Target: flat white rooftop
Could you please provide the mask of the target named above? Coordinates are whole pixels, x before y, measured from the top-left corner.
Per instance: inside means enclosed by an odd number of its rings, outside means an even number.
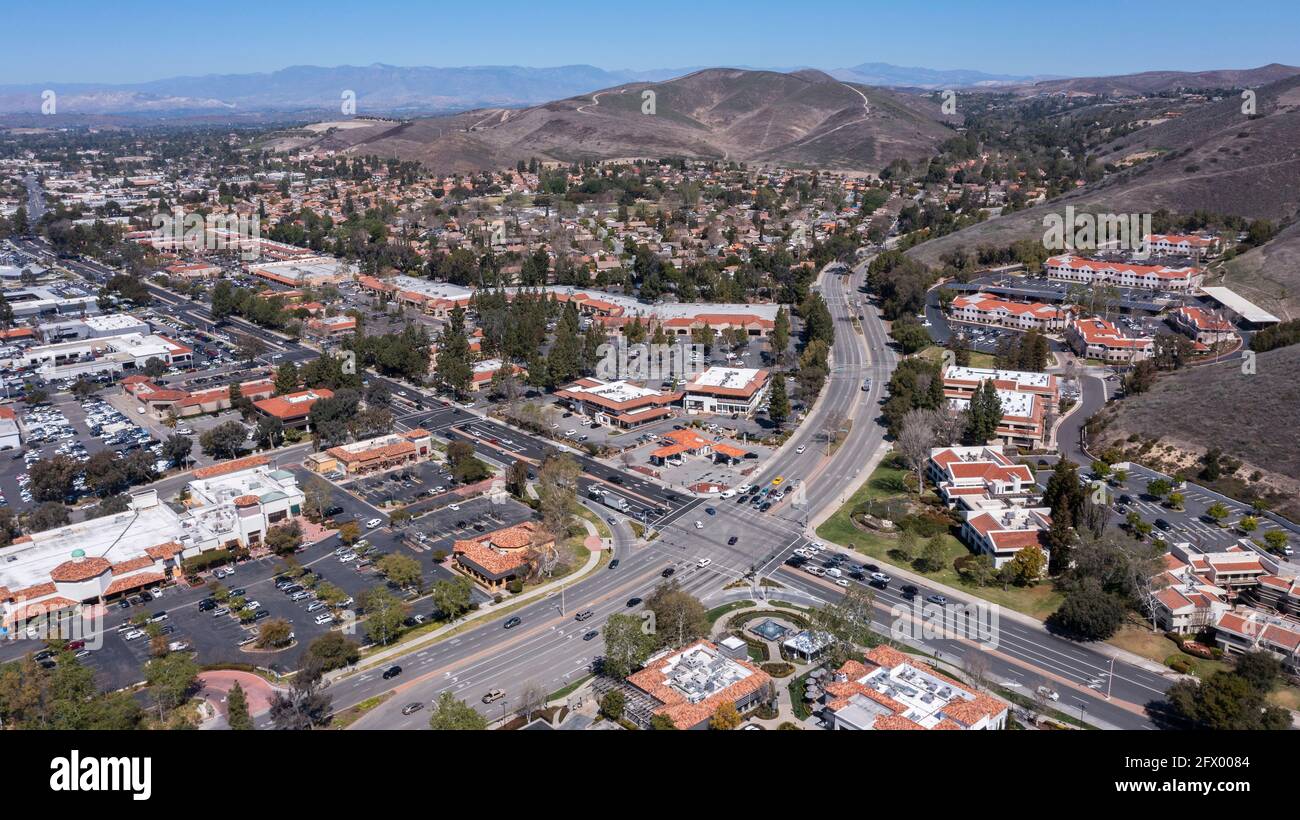
[[[586,394],[602,398],[615,403],[620,403],[647,397],[656,397],[662,395],[659,391],[633,384],[627,381],[616,381],[588,387],[575,386],[566,388],[567,392]]]
[[[952,366],[945,372],[945,378],[949,379],[967,381],[982,381],[986,380],[1011,381],[1023,387],[1031,387],[1048,388],[1051,383],[1051,374],[1039,372],[1004,370],[989,368],[979,368]]]
[[[104,558],[113,563],[138,558],[148,548],[180,539],[183,529],[179,516],[164,503],[138,510],[134,510],[33,534],[30,542],[14,544],[0,550],[0,583],[14,591],[50,581],[50,571],[70,559],[74,550],[83,550],[87,558]]]
[[[1279,323],[1281,320],[1228,288],[1227,287],[1202,287],[1202,291],[1213,299],[1239,315],[1248,322],[1264,324]]]
[[[1004,417],[1029,418],[1033,416],[1034,403],[1037,397],[1033,394],[1017,391],[1012,391],[997,389],[996,393],[1000,401]],[[953,406],[957,409],[963,410],[969,407],[970,401],[964,398],[952,399]]]
[[[427,297],[455,301],[467,299],[473,296],[474,290],[462,286],[443,282],[437,282],[403,275],[399,275],[386,280],[400,290],[421,294]]]
[[[692,381],[690,387],[716,387],[734,389],[742,389],[753,383],[760,376],[761,370],[749,368],[710,367]]]

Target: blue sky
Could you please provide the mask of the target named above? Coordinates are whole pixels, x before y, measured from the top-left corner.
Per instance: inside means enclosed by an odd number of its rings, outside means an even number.
[[[647,3],[584,0],[453,2],[406,0],[219,0],[207,3],[82,0],[3,1],[6,35],[0,53],[0,84],[51,82],[133,82],[179,75],[271,71],[291,65],[387,64],[450,66],[498,64],[544,66],[585,63],[613,70],[715,65],[847,67],[868,62],[1017,74],[1098,75],[1161,69],[1247,68],[1272,62],[1300,64],[1300,2],[1276,0],[1224,2],[1141,0],[1090,0],[1084,3],[1016,0],[904,0],[732,1],[658,0]]]

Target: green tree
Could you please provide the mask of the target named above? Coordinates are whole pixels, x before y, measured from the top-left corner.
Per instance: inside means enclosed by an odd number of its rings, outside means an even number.
[[[462,399],[467,395],[472,378],[471,356],[464,321],[465,312],[462,308],[456,307],[452,311],[439,339],[435,373],[437,379],[444,388]]]
[[[790,414],[791,410],[784,377],[782,374],[773,372],[773,381],[769,397],[768,412],[769,418],[778,431],[782,429]]]
[[[386,587],[373,587],[363,594],[360,601],[363,609],[368,637],[377,644],[386,645],[392,642],[400,633],[408,614],[406,605],[392,594]]]
[[[472,599],[472,585],[468,579],[461,576],[451,579],[444,579],[435,582],[431,592],[431,599],[439,614],[448,620],[453,620],[459,617],[469,609]]]
[[[1088,641],[1104,640],[1112,636],[1122,625],[1126,610],[1122,602],[1104,590],[1094,581],[1068,594],[1057,611],[1048,618],[1049,625],[1079,640]]]
[[[246,696],[241,684],[237,680],[227,694],[227,724],[231,730],[253,730],[255,727],[250,715]]]
[[[217,460],[225,460],[234,458],[239,455],[246,436],[246,429],[237,421],[227,421],[203,433],[200,437],[200,447],[205,454]]]
[[[391,553],[381,558],[375,565],[379,573],[402,588],[411,587],[423,591],[423,580],[420,562],[409,556],[396,553]]]
[[[645,602],[646,608],[654,613],[656,634],[661,646],[679,647],[708,634],[711,625],[704,606],[697,598],[682,590],[675,579],[667,583],[660,584]]]
[[[429,723],[431,729],[450,731],[482,731],[487,729],[487,719],[464,702],[456,699],[450,691],[445,691],[440,694],[431,711]]]
[[[622,690],[615,688],[606,692],[601,698],[599,706],[601,714],[611,721],[618,721],[622,719],[626,708],[626,696]]]
[[[307,654],[315,660],[323,671],[329,671],[345,667],[356,663],[360,657],[360,651],[356,643],[337,631],[329,631],[312,641],[307,650]]]
[[[654,636],[643,631],[642,621],[636,617],[624,614],[613,614],[607,621],[604,629],[605,653],[602,670],[605,675],[620,679],[625,678],[641,666],[655,648],[656,642]]]

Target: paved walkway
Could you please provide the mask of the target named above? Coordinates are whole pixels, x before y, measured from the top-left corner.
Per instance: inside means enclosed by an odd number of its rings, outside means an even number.
[[[200,685],[199,696],[208,702],[216,716],[205,724],[204,728],[227,728],[227,695],[237,681],[245,692],[250,716],[256,716],[269,710],[272,698],[278,689],[263,678],[253,673],[234,670],[214,670],[201,673],[198,677]]]

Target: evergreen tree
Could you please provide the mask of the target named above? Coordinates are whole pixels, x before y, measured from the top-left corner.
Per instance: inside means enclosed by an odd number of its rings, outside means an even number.
[[[227,705],[228,709],[227,722],[231,730],[251,730],[255,728],[249,712],[246,695],[240,684],[236,681],[227,696]]]
[[[472,369],[469,359],[470,355],[468,338],[466,334],[464,321],[465,311],[458,306],[452,310],[447,324],[440,335],[435,372],[439,382],[458,397],[462,398],[467,394],[472,378]]]
[[[779,431],[790,415],[790,405],[787,393],[784,374],[774,372],[772,385],[769,399],[768,416]]]

